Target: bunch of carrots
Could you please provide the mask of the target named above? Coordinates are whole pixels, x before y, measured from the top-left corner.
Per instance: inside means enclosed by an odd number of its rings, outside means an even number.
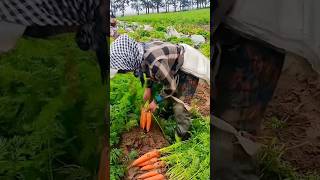
[[[149,109],[149,102],[147,101],[144,106],[141,110],[140,122],[140,126],[142,129],[146,129],[147,131],[148,132],[149,132],[151,125],[152,118],[152,114],[150,110]]]
[[[163,168],[167,165],[164,162],[159,160],[160,156],[160,151],[158,150],[153,150],[143,155],[139,158],[134,161],[131,165],[131,167],[140,167],[140,170],[145,171],[147,172],[139,176],[138,177],[139,180],[164,180],[166,179],[164,175],[161,173],[163,173],[162,168]]]

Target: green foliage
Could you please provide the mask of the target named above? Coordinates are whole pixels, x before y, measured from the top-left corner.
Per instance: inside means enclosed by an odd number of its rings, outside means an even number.
[[[110,99],[111,111],[110,109],[111,119],[110,123],[111,125],[111,131],[110,142],[111,146],[116,146],[119,142],[120,134],[129,128],[125,127],[132,127],[133,125],[137,125],[139,117],[140,112],[140,108],[136,108],[141,106],[142,102],[142,98],[143,89],[138,87],[141,87],[139,80],[131,74],[127,74],[123,75],[120,74],[113,78],[110,85]],[[133,123],[134,119],[136,122],[136,124]]]
[[[286,150],[284,145],[280,145],[277,139],[275,138],[265,146],[264,147],[259,153],[258,156],[258,160],[260,168],[261,179],[264,180],[274,179],[275,180],[300,180],[304,179],[309,180],[315,180],[320,179],[320,175],[316,172],[312,172],[303,174],[299,174],[293,166],[292,164],[283,160],[282,157]]]
[[[140,30],[136,32],[140,34],[138,35],[141,37],[150,37],[150,32],[145,30]]]
[[[67,177],[71,179],[91,179],[96,178],[102,143],[102,136],[105,128],[103,123],[105,104],[105,90],[100,80],[99,71],[94,61],[95,57],[93,53],[83,52],[75,45],[73,33],[54,37],[45,40],[41,39],[25,38],[20,39],[15,50],[0,56],[0,175],[0,179],[61,179]]]
[[[186,24],[196,25],[194,24],[201,25],[209,25],[210,21],[210,10],[211,9],[207,8],[205,9],[177,12],[167,13],[151,14],[135,16],[130,16],[120,17],[119,20],[131,22],[139,22],[151,24],[160,24],[164,26],[166,26],[178,24],[183,24],[188,25]]]
[[[128,157],[129,155],[129,161],[131,161],[137,158],[138,156],[138,151],[134,150],[133,150],[129,153]]]
[[[284,128],[286,126],[286,122],[278,119],[277,117],[273,117],[269,120],[271,121],[266,125],[275,130]]]
[[[121,28],[120,28],[116,31],[120,34],[122,34],[126,33],[125,29]]]
[[[199,49],[202,54],[209,58],[210,58],[210,42],[205,42],[207,43],[202,44]]]
[[[110,89],[110,102],[111,108],[110,112],[111,118],[110,124],[111,124],[110,144],[112,149],[111,150],[110,171],[110,176],[112,180],[116,180],[120,179],[124,176],[125,168],[122,164],[121,159],[123,155],[121,151],[116,147],[120,141],[121,132],[122,133],[129,130],[133,127],[138,125],[138,123],[140,112],[140,108],[142,105],[142,96],[143,90],[141,86],[140,81],[131,74],[118,74],[111,80]],[[129,153],[129,159],[136,156],[134,152]]]
[[[184,43],[190,45],[192,45],[193,44],[191,39],[189,38],[183,38],[171,37],[165,40],[169,41],[167,42],[176,43],[174,44]]]
[[[210,132],[209,119],[204,119],[201,117],[193,119],[192,128],[191,130],[192,136],[188,141],[176,143],[162,149],[161,150],[162,154],[166,155],[160,159],[165,161],[170,167],[166,173],[169,177],[171,179],[181,180],[186,179],[207,179],[210,175]]]
[[[156,31],[162,32],[166,32],[166,27],[162,25],[156,24],[155,27]]]
[[[165,40],[166,33],[161,31],[152,31],[151,33],[151,37],[155,39],[161,40]]]
[[[110,179],[113,180],[117,180],[124,176],[125,172],[125,167],[120,163],[123,153],[120,149],[114,148],[112,148],[110,154]]]

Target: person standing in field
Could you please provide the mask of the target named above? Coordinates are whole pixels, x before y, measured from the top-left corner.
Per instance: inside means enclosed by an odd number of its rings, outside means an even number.
[[[111,78],[118,72],[135,72],[140,78],[143,85],[144,83],[144,75],[146,75],[147,80],[143,98],[145,101],[150,100],[149,108],[153,112],[157,109],[158,105],[168,98],[175,100],[173,106],[174,116],[177,122],[176,135],[177,140],[187,140],[190,136],[189,130],[191,122],[191,117],[186,107],[186,103],[190,102],[195,92],[198,85],[199,78],[203,78],[209,82],[210,70],[209,60],[203,55],[195,49],[185,44],[172,44],[167,42],[157,41],[146,43],[140,43],[131,38],[126,35],[121,35],[111,44],[110,57]],[[163,85],[163,89],[160,93],[156,93],[154,97],[152,97],[152,87],[157,83]]]
[[[112,37],[116,39],[119,35],[117,32],[117,23],[116,16],[112,13],[111,12],[110,21],[110,37]]]

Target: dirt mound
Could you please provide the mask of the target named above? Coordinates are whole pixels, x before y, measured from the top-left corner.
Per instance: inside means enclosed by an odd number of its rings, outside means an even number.
[[[265,114],[264,127],[264,136],[276,136],[282,144],[286,145],[286,150],[283,158],[288,161],[300,172],[315,171],[320,172],[320,80],[319,75],[312,70],[309,64],[308,64],[301,59],[294,58],[287,61],[281,76],[279,80],[278,85],[273,98],[268,107]],[[279,128],[273,128],[268,126],[269,120],[275,117],[282,126]]]
[[[160,149],[169,145],[168,141],[165,139],[160,129],[157,125],[153,124],[152,128],[151,129],[148,133],[146,133],[140,128],[134,128],[128,132],[122,134],[122,140],[120,146],[123,150],[127,158],[129,154],[132,150],[136,150],[138,152],[138,156],[140,156],[154,149]],[[128,180],[135,180],[137,176],[141,174],[143,172],[139,172],[137,168],[130,168],[128,171],[125,179]]]

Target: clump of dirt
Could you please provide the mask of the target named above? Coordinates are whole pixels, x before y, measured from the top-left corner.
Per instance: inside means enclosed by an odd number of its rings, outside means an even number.
[[[147,133],[139,127],[131,129],[131,130],[127,132],[122,134],[120,148],[122,148],[126,157],[128,157],[129,153],[133,150],[135,150],[138,152],[138,156],[141,156],[146,153],[154,149],[160,149],[169,145],[168,141],[165,139],[158,125],[154,124],[153,124],[150,131]],[[138,170],[140,169],[138,168],[130,168],[128,171],[125,179],[128,180],[135,180],[137,176],[141,175],[143,172]]]
[[[206,81],[200,80],[196,91],[192,101],[192,104],[194,104],[202,115],[205,116],[209,116],[210,114],[210,85],[205,82]]]
[[[283,156],[284,160],[288,161],[296,168],[298,172],[305,173],[309,171],[315,171],[320,173],[320,79],[318,74],[311,69],[310,65],[300,59],[295,59],[293,58],[286,64],[278,82],[278,85],[273,98],[268,107],[265,114],[264,121],[263,136],[275,136],[279,139],[280,143],[286,145],[286,150]],[[273,127],[270,127],[270,119],[275,118],[283,125],[277,128]]]

